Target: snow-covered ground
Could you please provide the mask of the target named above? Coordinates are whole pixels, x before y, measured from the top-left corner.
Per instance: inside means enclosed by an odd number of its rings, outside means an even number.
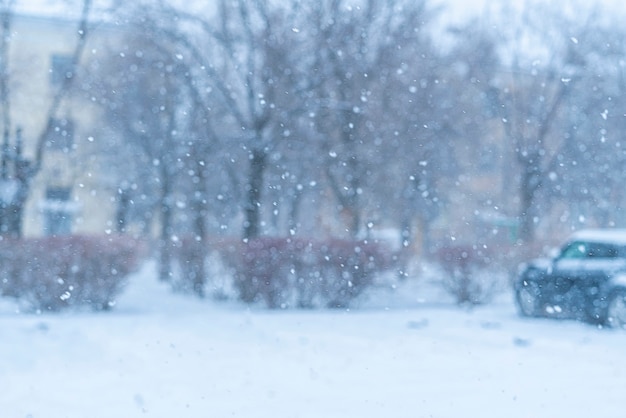
[[[412,284],[349,311],[273,311],[249,309],[232,302],[220,303],[173,294],[155,279],[150,264],[134,278],[113,312],[108,313],[18,314],[10,301],[0,301],[0,417],[9,418],[246,417],[342,417],[482,417],[626,417],[626,363],[624,355],[626,332],[601,329],[582,323],[520,319],[508,296],[489,306],[467,311],[449,304],[420,300]]]

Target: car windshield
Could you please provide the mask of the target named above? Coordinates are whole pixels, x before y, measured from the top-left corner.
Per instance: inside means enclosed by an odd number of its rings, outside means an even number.
[[[605,243],[588,242],[580,241],[575,241],[566,246],[559,257],[563,259],[600,258],[615,258],[620,256],[623,251],[620,251],[619,247],[613,244]]]

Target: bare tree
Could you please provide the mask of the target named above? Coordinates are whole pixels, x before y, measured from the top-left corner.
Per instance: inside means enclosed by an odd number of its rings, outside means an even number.
[[[220,93],[219,103],[213,102],[213,106],[220,106],[227,114],[222,122],[240,131],[230,140],[238,143],[247,153],[247,171],[244,182],[243,209],[245,220],[243,234],[244,238],[252,238],[261,234],[264,183],[269,162],[268,158],[282,138],[275,137],[276,128],[293,110],[280,107],[282,94],[295,89],[286,86],[294,80],[292,72],[296,70],[298,35],[288,23],[286,17],[297,2],[288,3],[284,6],[273,5],[266,1],[239,1],[219,1],[218,17],[191,15],[179,10],[166,8],[168,15],[176,14],[179,25],[164,22],[160,33],[177,43],[180,53],[192,61],[194,82],[205,87],[203,94],[215,91]]]
[[[109,59],[99,61],[96,65],[100,73],[90,90],[90,95],[97,91],[105,118],[121,140],[105,146],[128,150],[124,155],[130,155],[129,159],[125,160],[115,152],[120,177],[117,182],[139,185],[139,192],[150,197],[159,220],[159,276],[162,281],[170,278],[173,238],[175,229],[174,222],[177,183],[183,171],[185,156],[190,148],[183,133],[189,107],[189,95],[184,82],[185,68],[168,44],[150,35],[155,29],[145,17],[138,22],[129,23],[125,46],[109,54]]]
[[[373,168],[394,138],[394,131],[407,135],[398,125],[391,127],[407,114],[405,109],[400,114],[392,115],[395,110],[394,95],[400,93],[398,89],[406,86],[398,82],[410,63],[415,61],[411,54],[422,54],[425,35],[422,31],[433,16],[424,1],[412,2],[389,0],[366,1],[361,7],[351,7],[342,1],[309,2],[313,36],[311,49],[316,57],[310,72],[318,81],[311,107],[316,111],[323,171],[328,185],[338,203],[338,211],[345,220],[348,235],[358,236],[367,222],[364,218],[368,206],[376,204],[372,194],[374,184],[372,180],[379,171]]]
[[[494,100],[503,124],[504,133],[519,165],[519,201],[518,205],[519,237],[522,241],[528,242],[534,239],[536,226],[542,214],[549,209],[545,198],[546,180],[558,167],[560,158],[569,139],[566,134],[572,121],[568,116],[575,107],[571,97],[572,91],[585,74],[586,58],[580,49],[591,30],[592,17],[582,23],[565,17],[545,6],[533,8],[529,6],[522,11],[520,25],[510,24],[510,28],[515,28],[511,38],[501,37],[505,67],[489,84],[487,94]],[[535,45],[534,49],[527,46],[529,41]]]

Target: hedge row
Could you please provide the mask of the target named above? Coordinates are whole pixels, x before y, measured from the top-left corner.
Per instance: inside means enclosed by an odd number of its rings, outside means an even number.
[[[88,306],[98,310],[109,310],[115,303],[115,299],[122,289],[127,276],[138,267],[143,248],[140,242],[129,237],[121,236],[63,236],[16,240],[4,238],[0,242],[0,295],[16,298],[33,310],[54,311],[69,307]]]
[[[392,254],[380,245],[365,241],[355,241],[335,239],[320,241],[287,237],[262,237],[247,241],[214,242],[210,244],[211,249],[199,250],[198,243],[188,242],[181,247],[177,257],[180,261],[182,280],[179,279],[179,287],[198,290],[198,269],[208,267],[206,259],[211,250],[219,253],[221,261],[232,274],[232,283],[239,299],[246,303],[262,302],[271,308],[287,308],[346,307],[356,297],[372,284],[376,275],[391,268],[393,263]]]

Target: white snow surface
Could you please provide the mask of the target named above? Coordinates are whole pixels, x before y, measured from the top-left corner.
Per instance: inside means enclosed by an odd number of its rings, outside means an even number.
[[[19,314],[12,302],[0,299],[0,417],[12,418],[255,417],[343,417],[450,417],[512,418],[543,417],[624,417],[626,373],[626,333],[576,322],[519,318],[509,295],[489,305],[468,310],[447,302],[441,295],[429,301],[423,299],[423,285],[412,280],[392,291],[380,291],[352,310],[271,311],[260,308],[249,308],[234,302],[215,302],[172,293],[167,285],[156,281],[153,264],[149,264],[133,278],[114,310],[108,313]]]
[[[610,229],[584,229],[576,232],[570,237],[569,241],[574,241],[578,240],[582,241],[606,243],[612,243],[620,245],[626,245],[626,229]]]

